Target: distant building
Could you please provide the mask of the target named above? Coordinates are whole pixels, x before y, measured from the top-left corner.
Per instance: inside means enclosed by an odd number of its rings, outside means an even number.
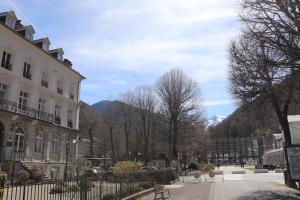
[[[62,176],[64,169],[68,152],[69,162],[74,161],[76,157],[76,144],[71,141],[77,138],[79,122],[80,82],[85,78],[74,70],[70,61],[63,58],[64,51],[60,48],[50,50],[50,42],[49,38],[34,39],[35,29],[30,25],[26,26],[22,24],[13,11],[0,13],[0,127],[0,158],[1,168],[11,174],[19,169],[36,170],[42,170],[46,176],[52,177]]]
[[[210,140],[209,144],[210,146],[210,153],[208,157],[209,161],[213,163],[219,162],[223,164],[234,164],[242,162],[250,162],[253,164],[261,163],[264,150],[264,137],[251,137],[249,138],[232,138],[216,139]]]

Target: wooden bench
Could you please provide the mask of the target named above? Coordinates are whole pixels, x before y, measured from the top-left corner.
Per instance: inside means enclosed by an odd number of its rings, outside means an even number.
[[[170,196],[170,194],[169,189],[164,189],[164,186],[162,185],[154,185],[154,189],[155,195],[154,200],[159,199],[160,199],[164,200],[169,198]],[[168,193],[168,196],[165,196],[165,193]]]

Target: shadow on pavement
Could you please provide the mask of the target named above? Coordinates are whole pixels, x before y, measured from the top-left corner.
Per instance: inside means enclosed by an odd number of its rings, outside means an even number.
[[[266,200],[300,200],[300,195],[291,192],[287,192],[263,191],[257,191],[245,196],[240,197],[236,200],[259,200],[257,199]]]

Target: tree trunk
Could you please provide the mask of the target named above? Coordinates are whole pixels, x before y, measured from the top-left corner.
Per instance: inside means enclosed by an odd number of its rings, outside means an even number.
[[[174,132],[173,137],[173,146],[172,151],[173,159],[176,159],[177,161],[178,157],[177,146],[177,141],[178,125],[175,123],[174,122],[173,134]]]
[[[111,144],[112,156],[113,163],[115,163],[115,153],[113,139],[113,128],[111,127],[109,127],[110,140]]]
[[[89,132],[90,142],[90,153],[91,157],[94,157],[93,144],[93,137],[91,128],[87,131]]]
[[[172,159],[172,123],[170,120],[169,129],[169,138],[167,139],[169,139],[168,143],[169,147],[169,159],[168,166],[170,166],[170,162]]]

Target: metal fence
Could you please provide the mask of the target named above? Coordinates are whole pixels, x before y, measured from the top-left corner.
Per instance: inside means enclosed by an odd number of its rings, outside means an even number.
[[[27,181],[26,183],[12,184],[0,182],[0,200],[102,200],[107,199],[114,200],[118,200],[154,186],[156,184],[166,184],[176,179],[177,177],[176,173],[171,170],[160,171],[139,173],[134,173],[117,176],[104,176],[84,178],[85,177],[76,178],[76,177],[65,180],[52,180],[35,183]]]

